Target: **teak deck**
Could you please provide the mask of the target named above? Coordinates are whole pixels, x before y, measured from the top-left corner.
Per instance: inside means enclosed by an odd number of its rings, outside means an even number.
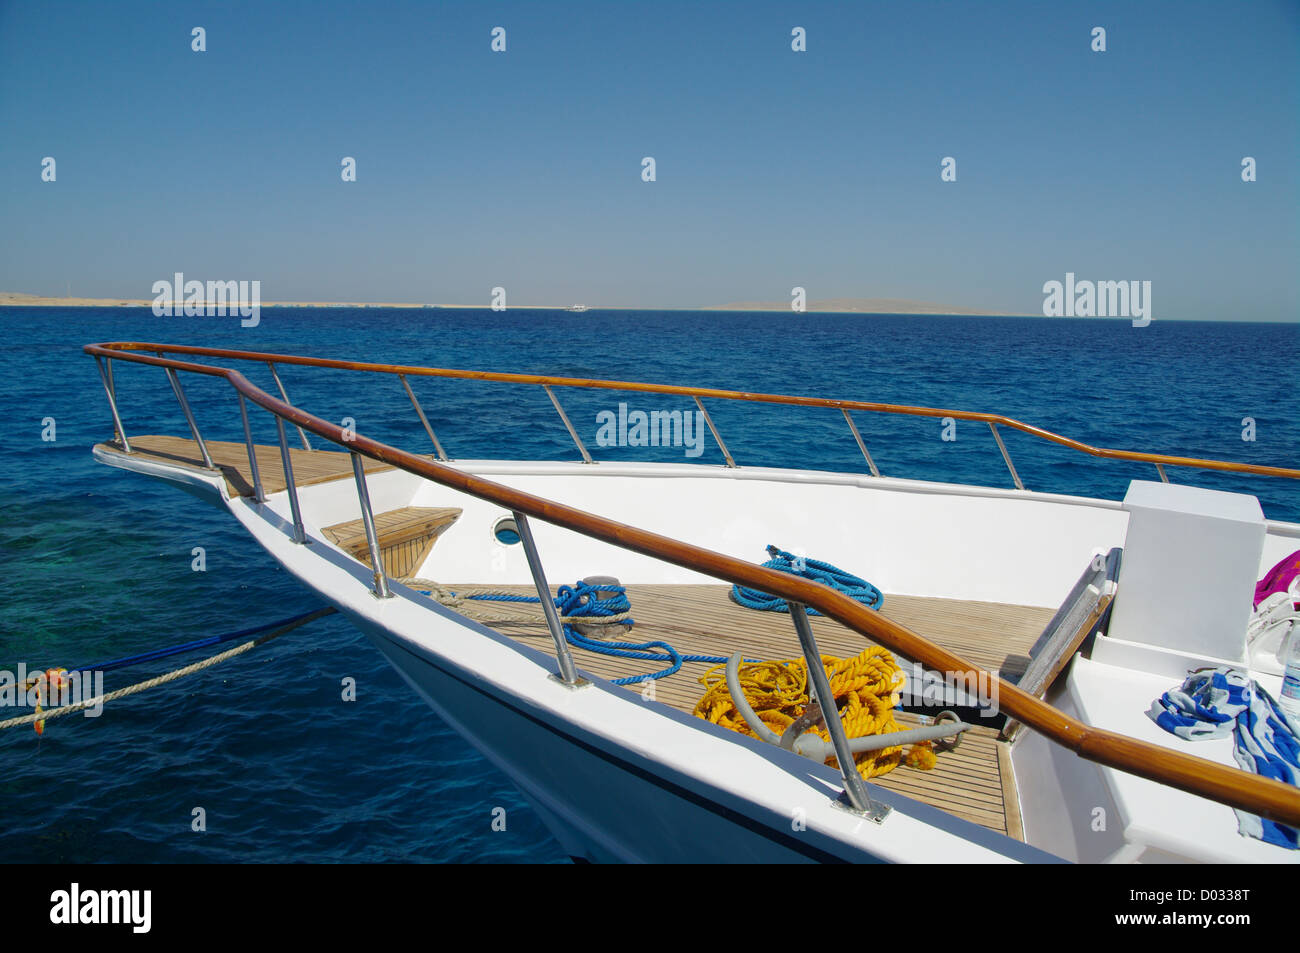
[[[374,515],[374,525],[380,548],[380,560],[389,576],[403,578],[415,572],[423,564],[439,536],[455,523],[463,511],[459,508],[404,507]],[[359,518],[321,529],[322,534],[356,559],[370,567],[370,555],[363,520]]]
[[[784,659],[800,657],[800,649],[788,614],[750,610],[730,601],[728,585],[628,585],[627,590],[635,625],[630,631],[618,626],[616,639],[634,642],[665,640],[681,653],[724,656],[740,651],[750,658]],[[1023,839],[1018,803],[1004,744],[997,741],[997,729],[975,724],[955,751],[939,752],[937,767],[927,772],[902,767],[871,781],[1002,833]],[[986,669],[1004,668],[1004,662],[1025,656],[1053,614],[1052,609],[886,594],[882,614],[904,624]],[[712,665],[687,661],[677,673],[654,682],[655,700],[691,714],[704,688],[697,679]],[[648,663],[572,649],[578,668],[608,679],[645,674],[666,667],[666,663]],[[823,617],[809,616],[822,654],[844,657],[858,654],[869,642],[859,634]],[[538,610],[536,623],[486,622],[492,629],[553,655],[553,642]],[[491,586],[451,586],[459,596],[493,591],[535,595],[534,588]],[[493,602],[476,602],[473,614],[490,616]],[[903,724],[919,724],[920,717],[908,713],[899,719]],[[628,690],[642,691],[635,683]]]
[[[748,658],[799,658],[799,648],[789,615],[745,609],[730,600],[726,585],[632,585],[627,588],[636,624],[630,632],[619,628],[628,641],[664,640],[683,653],[725,656],[741,650]],[[871,782],[1013,837],[1023,839],[1018,800],[1005,743],[998,742],[996,729],[977,725],[966,733],[958,750],[939,753],[936,769],[926,772],[901,767]],[[882,613],[987,670],[1008,668],[1022,661],[1055,611],[1045,608],[886,594]],[[290,450],[295,480],[301,486],[352,476],[350,456],[346,452]],[[703,689],[697,680],[711,665],[687,661],[677,674],[655,681],[655,700],[690,714]],[[169,436],[130,437],[135,455],[174,465],[205,469],[194,440]],[[252,496],[254,488],[244,443],[207,441],[209,453],[222,472],[232,495]],[[822,653],[844,657],[858,654],[868,643],[863,636],[825,618],[809,616]],[[665,666],[606,656],[575,648],[574,658],[580,669],[606,679],[640,675]],[[554,647],[539,608],[536,622],[488,622],[496,631],[553,655]],[[255,449],[265,492],[274,493],[286,489],[279,448],[259,445]],[[375,514],[382,547],[407,544],[385,531],[404,532],[414,513],[396,511]],[[491,591],[536,595],[531,586],[493,587],[454,586],[459,595]],[[355,525],[332,526],[343,548],[348,540],[356,543]],[[391,468],[366,457],[366,473]],[[475,616],[491,612],[492,602],[476,603]],[[117,444],[100,443],[97,448],[122,454]],[[353,546],[354,555],[368,565],[368,554]],[[919,717],[907,714],[898,719],[905,724],[917,723]],[[445,524],[427,540],[430,547]],[[418,571],[418,563],[409,563],[409,572]]]
[[[290,449],[290,456],[296,484],[302,487],[353,475],[350,453],[335,451]],[[206,471],[195,440],[173,436],[145,435],[129,437],[134,456]],[[231,496],[253,496],[253,481],[245,443],[205,440],[212,461],[223,473]],[[279,446],[255,445],[256,458],[264,490],[268,494],[284,491],[287,487]],[[363,456],[364,472],[369,473],[393,469],[388,465]],[[119,445],[107,442],[98,444],[96,449],[124,453]]]

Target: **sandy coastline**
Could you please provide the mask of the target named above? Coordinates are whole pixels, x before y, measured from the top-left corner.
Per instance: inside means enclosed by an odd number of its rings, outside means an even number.
[[[879,298],[840,298],[809,301],[805,309],[806,313],[953,315],[987,316],[1004,315],[1009,313],[901,299]],[[44,296],[0,291],[0,307],[152,307],[155,299],[133,299]],[[262,301],[259,307],[319,308],[460,309],[492,309],[490,304],[455,304],[392,302]],[[618,311],[660,310],[769,312],[791,314],[792,310],[789,301],[749,301],[690,308],[668,309],[592,305],[583,310]],[[508,310],[571,310],[574,305],[510,305]]]

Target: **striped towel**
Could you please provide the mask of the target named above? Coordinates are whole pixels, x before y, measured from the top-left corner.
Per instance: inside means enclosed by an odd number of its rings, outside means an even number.
[[[1202,740],[1232,735],[1235,742],[1234,757],[1244,770],[1295,785],[1300,783],[1300,742],[1296,741],[1300,723],[1288,716],[1267,692],[1242,671],[1226,667],[1193,672],[1180,687],[1167,692],[1154,702],[1147,714],[1160,727],[1187,740]],[[1294,829],[1236,809],[1240,834],[1293,850],[1300,846],[1300,834]]]

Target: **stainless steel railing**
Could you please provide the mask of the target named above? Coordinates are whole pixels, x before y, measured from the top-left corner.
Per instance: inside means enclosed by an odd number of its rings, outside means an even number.
[[[578,673],[547,579],[527,514],[514,510],[512,514],[555,649],[558,671],[549,677],[570,688],[579,689],[592,684]],[[850,809],[879,824],[890,814],[891,807],[872,799],[858,770],[841,717],[824,717],[844,783],[844,796]],[[373,578],[372,593],[378,598],[392,598],[360,452],[339,443],[349,452]],[[833,699],[815,638],[802,603],[790,601],[787,605],[817,699]],[[295,544],[306,545],[311,541],[305,530],[283,414],[270,410],[276,424],[278,444],[292,521],[291,538]],[[236,390],[256,504],[267,504],[244,395]],[[165,371],[208,469],[216,469],[182,388],[176,368],[167,365]],[[446,460],[445,454],[405,376],[398,375],[441,459]],[[593,462],[551,388],[543,385],[587,463]],[[109,371],[104,382],[117,431],[126,452],[132,453],[121,425]],[[736,466],[698,396],[695,400],[730,466]],[[273,362],[267,362],[285,404],[291,404]],[[297,426],[306,452],[313,451],[302,427]],[[103,375],[105,363],[96,355]]]
[[[434,445],[439,461],[448,459],[407,378],[413,375],[527,384],[542,386],[585,463],[594,462],[552,388],[559,386],[690,396],[704,419],[729,468],[737,465],[701,398],[708,398],[841,409],[850,431],[874,478],[881,475],[850,412],[855,409],[877,413],[987,422],[1016,489],[1025,489],[998,427],[1003,426],[1094,456],[1153,464],[1161,481],[1170,482],[1165,467],[1171,465],[1300,479],[1300,469],[1267,466],[1099,448],[1000,415],[904,405],[756,393],[620,381],[459,370],[369,363],[198,347],[134,343],[114,343],[101,353],[146,350],[176,354],[195,354],[267,363],[284,403],[291,403],[277,368],[285,364],[393,374],[399,378]],[[105,389],[113,396],[111,363],[100,369],[106,377]],[[312,449],[304,428],[297,426],[304,449]]]
[[[832,698],[803,606],[809,605],[866,637],[932,668],[985,678],[990,676],[969,662],[832,590],[677,540],[618,523],[439,464],[339,428],[253,386],[238,371],[141,354],[123,355],[125,360],[224,378],[241,398],[241,414],[257,496],[266,497],[257,488],[256,452],[242,399],[249,398],[274,415],[296,543],[307,544],[284,424],[288,420],[350,451],[375,579],[375,596],[390,596],[359,454],[363,454],[442,485],[509,508],[513,512],[556,647],[559,680],[572,687],[582,687],[549,591],[527,518],[533,515],[591,538],[729,581],[773,592],[787,602],[818,699]],[[1085,758],[1285,823],[1300,826],[1300,796],[1288,785],[1081,723],[1007,681],[999,680],[999,708],[1011,717]],[[879,822],[889,808],[871,802],[849,752],[841,719],[826,718],[850,809]],[[131,452],[118,409],[109,358],[116,352],[158,350],[158,345],[87,345],[84,350],[96,358],[124,452]],[[1160,467],[1165,462],[1300,478],[1300,470],[1098,450],[1077,445],[1095,455],[1144,458]],[[543,384],[569,383],[564,380],[422,369],[430,376],[486,377]],[[876,409],[881,406],[757,395],[730,395],[771,402]],[[276,361],[413,373],[412,369],[361,365],[275,355]],[[269,356],[179,346],[174,352],[265,359]],[[660,385],[638,385],[653,392],[701,394]],[[944,412],[920,408],[893,409],[933,417]],[[1019,422],[967,414],[966,418],[1008,423],[1025,430]],[[586,386],[624,389],[618,382],[587,382]],[[1057,442],[1076,443],[1039,431]],[[183,411],[188,406],[178,386]]]

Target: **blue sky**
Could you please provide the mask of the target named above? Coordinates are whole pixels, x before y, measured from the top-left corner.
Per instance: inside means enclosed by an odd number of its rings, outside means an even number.
[[[1296,165],[1300,98],[1300,4],[1290,3],[587,3],[0,2],[0,291],[144,298],[158,278],[260,279],[263,300],[368,300],[486,304],[493,286],[506,287],[509,303],[697,308],[736,300],[787,300],[795,284],[811,297],[903,297],[1017,313],[1040,311],[1048,279],[1151,280],[1155,318],[1293,320],[1299,315],[1300,199]],[[340,181],[341,157],[356,157],[358,182]],[[1257,158],[1258,182],[1241,182],[1242,156]],[[957,158],[957,182],[940,182],[942,157]],[[492,27],[507,28],[507,52],[490,51]],[[56,157],[57,182],[40,181],[42,157]],[[792,27],[807,29],[807,53],[790,50]],[[1107,28],[1107,52],[1090,50],[1092,27]],[[641,157],[656,158],[657,182],[641,181]],[[192,27],[206,28],[207,52],[190,50]]]

